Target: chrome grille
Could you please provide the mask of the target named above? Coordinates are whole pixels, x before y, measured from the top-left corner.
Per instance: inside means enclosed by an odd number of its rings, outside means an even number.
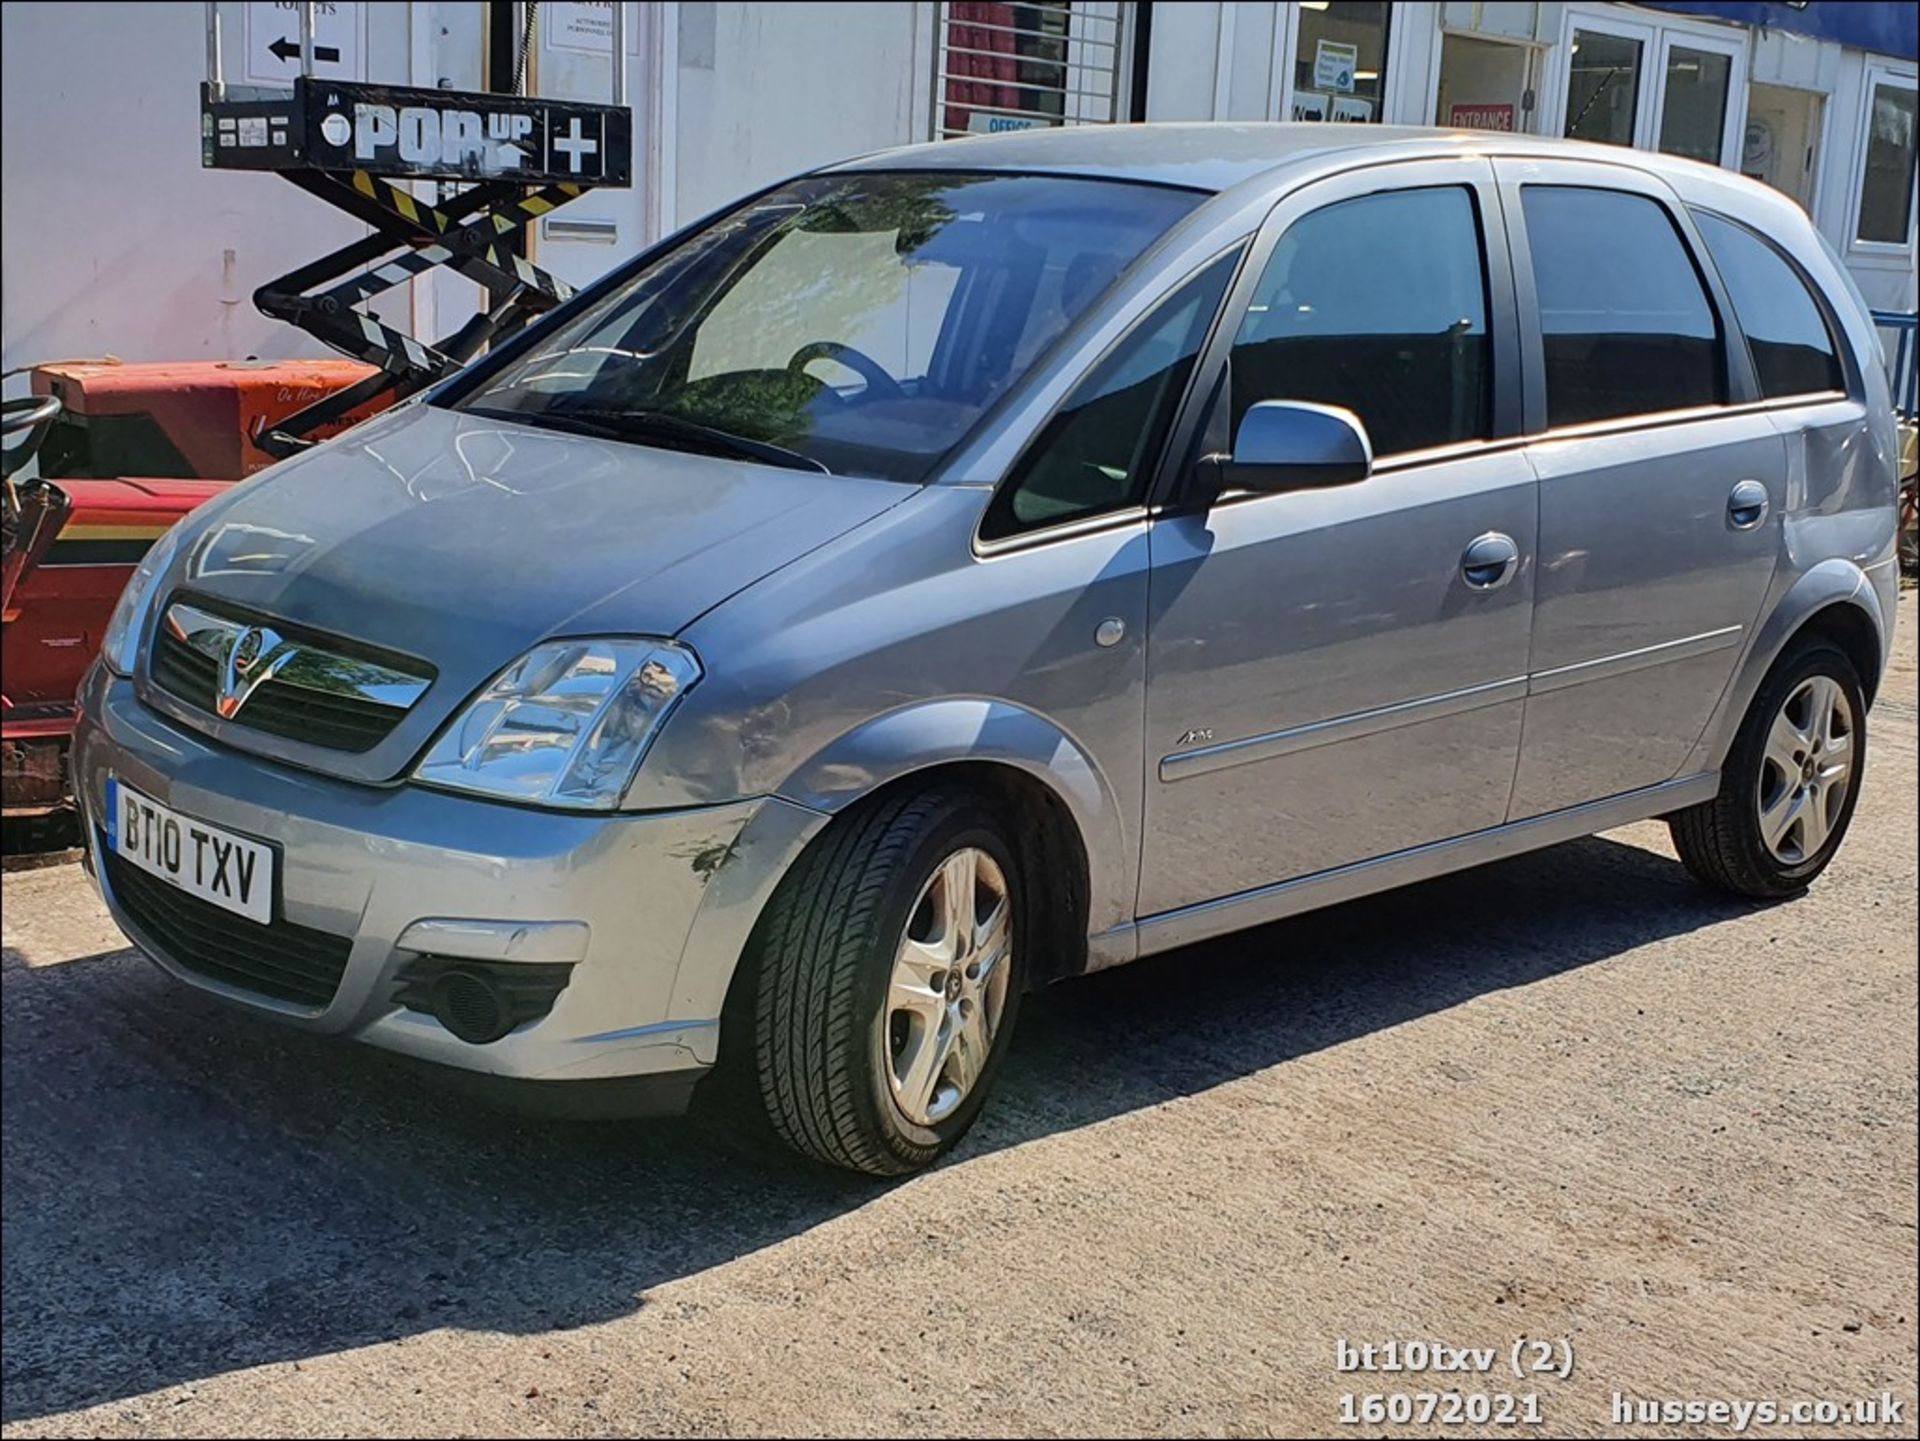
[[[191,707],[262,732],[334,750],[364,753],[385,738],[429,686],[431,678],[343,649],[338,642],[319,640],[276,624],[220,614],[194,602],[176,601],[168,607],[155,639],[150,664],[150,678],[159,689]]]

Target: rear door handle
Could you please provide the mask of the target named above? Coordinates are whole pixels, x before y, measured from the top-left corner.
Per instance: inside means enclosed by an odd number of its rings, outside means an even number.
[[[1518,546],[1510,536],[1496,531],[1483,534],[1471,541],[1462,556],[1461,573],[1468,586],[1477,590],[1489,591],[1499,589],[1511,581],[1519,567],[1520,555]]]
[[[1749,530],[1757,528],[1766,518],[1770,505],[1770,498],[1764,485],[1757,481],[1749,479],[1738,482],[1731,490],[1727,505],[1728,522],[1734,530]]]

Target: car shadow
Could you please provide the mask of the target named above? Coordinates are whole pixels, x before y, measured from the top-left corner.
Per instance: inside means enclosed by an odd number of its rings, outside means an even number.
[[[712,1105],[681,1122],[567,1124],[509,1119],[428,1083],[414,1066],[240,1014],[167,980],[129,951],[37,968],[9,953],[0,979],[3,1104],[4,1419],[11,1422],[262,1364],[296,1360],[448,1326],[520,1334],[595,1323],[637,1310],[649,1289],[806,1231],[881,1195],[884,1185],[806,1165],[743,1135]],[[1522,986],[1746,911],[1696,887],[1669,857],[1595,837],[1192,948],[1030,996],[994,1106],[948,1165],[1221,1084],[1499,989]]]

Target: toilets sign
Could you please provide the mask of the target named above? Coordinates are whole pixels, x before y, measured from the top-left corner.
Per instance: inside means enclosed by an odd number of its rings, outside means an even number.
[[[266,3],[250,0],[245,9],[245,78],[250,82],[288,87],[302,73],[300,5],[293,0]],[[363,5],[334,0],[314,5],[314,58],[311,72],[315,77],[352,81],[364,76],[362,34],[364,27]]]

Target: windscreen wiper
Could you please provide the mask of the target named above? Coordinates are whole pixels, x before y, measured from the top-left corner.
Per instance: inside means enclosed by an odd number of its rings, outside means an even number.
[[[678,449],[830,474],[828,466],[795,450],[695,422],[661,411],[630,411],[591,406],[559,406],[531,413],[466,406],[469,413],[532,424],[574,429],[603,438],[642,443],[652,439]]]

